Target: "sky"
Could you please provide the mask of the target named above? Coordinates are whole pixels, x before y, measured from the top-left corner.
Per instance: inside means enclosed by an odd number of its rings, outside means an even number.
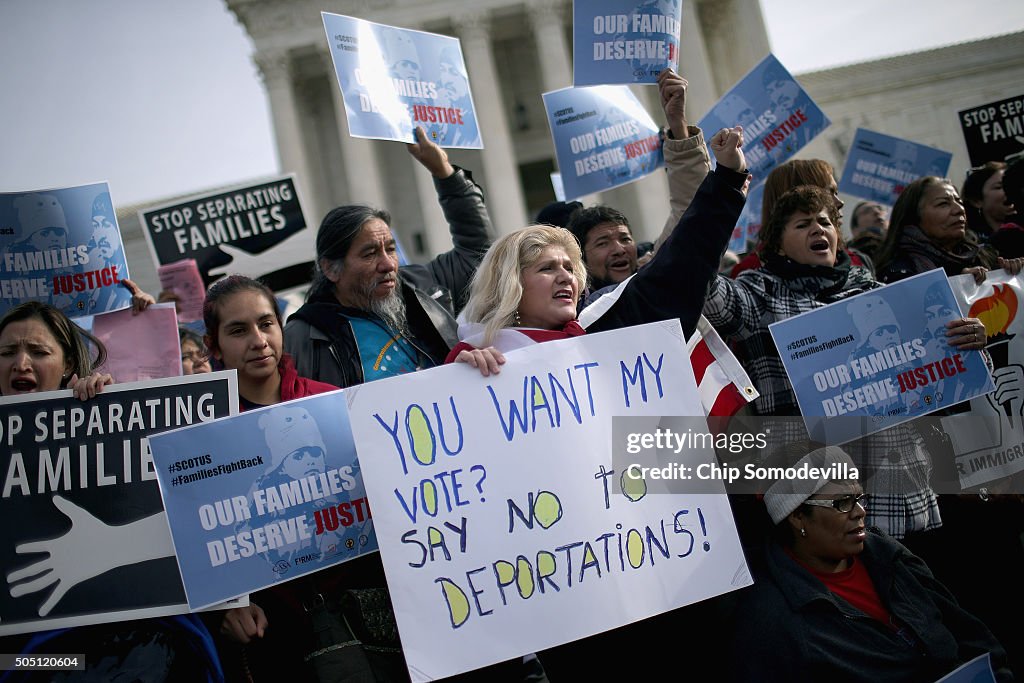
[[[0,0],[0,179],[0,192],[40,189],[108,180],[115,205],[121,205],[200,191],[277,173],[278,165],[266,96],[251,57],[253,44],[221,0],[176,0],[169,2],[137,0]],[[983,9],[960,0],[761,0],[773,51],[792,72],[799,73],[1006,33],[1024,30],[1024,3],[1019,0],[985,0]]]

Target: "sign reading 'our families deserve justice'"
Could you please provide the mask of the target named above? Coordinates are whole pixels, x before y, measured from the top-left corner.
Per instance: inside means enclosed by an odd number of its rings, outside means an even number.
[[[681,0],[586,0],[582,1],[573,2],[574,86],[616,84],[655,83],[659,72],[677,63],[680,37]]]
[[[975,350],[960,350],[948,344],[945,324],[962,316],[944,271],[936,269],[776,323],[769,327],[794,390],[810,437],[824,443],[839,444],[870,434],[992,391],[994,385],[980,353]],[[839,416],[866,417],[870,420],[825,420]]]
[[[307,283],[312,266],[311,256],[314,249],[314,236],[307,226],[292,177],[288,176],[259,183],[163,205],[138,213],[157,267],[187,259],[195,259],[205,286],[227,274],[240,274],[261,279],[276,292]]]
[[[702,489],[716,494],[657,495],[612,465],[612,415],[644,417],[656,425],[662,415],[704,416],[679,322],[672,321],[533,345],[508,352],[501,374],[484,379],[477,370],[460,363],[346,389],[353,434],[362,457],[361,461],[406,660],[413,680],[433,680],[571,641],[750,584],[750,580],[722,485]]]
[[[663,166],[664,159],[658,127],[627,86],[597,86],[586,88],[568,88],[542,94],[554,143],[565,196],[569,199],[615,187],[637,180]]]
[[[851,145],[839,186],[839,191],[864,199],[892,206],[908,184],[923,176],[946,177],[952,157],[951,153],[925,145],[859,128]]]
[[[35,300],[51,304],[71,318],[122,309],[130,305],[131,292],[120,284],[129,274],[120,234],[107,183],[96,183],[72,187],[13,193],[0,193],[0,315],[19,303]]]
[[[344,395],[338,391],[243,413],[235,417],[164,433],[150,440],[176,552],[190,606],[200,608],[316,571],[378,549],[349,426]]]
[[[147,438],[160,431],[237,413],[238,393],[234,370],[109,386],[86,403],[74,398],[70,390],[0,398],[0,439],[3,454],[0,517],[8,522],[0,526],[0,574],[7,583],[0,592],[0,635],[188,612]]]
[[[788,159],[830,125],[830,121],[808,94],[774,55],[770,54],[732,87],[725,95],[700,121],[699,126],[709,137],[724,127],[743,126],[745,157],[755,185],[764,181],[771,170]]]
[[[322,13],[323,20],[337,77],[343,96],[350,134],[355,137],[415,142],[414,129],[421,125],[434,143],[443,147],[483,148],[470,87],[468,73],[457,38],[379,24],[347,16]]]

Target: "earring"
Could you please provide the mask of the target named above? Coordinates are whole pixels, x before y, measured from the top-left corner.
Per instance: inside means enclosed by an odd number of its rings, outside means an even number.
[[[518,312],[518,308],[514,313],[514,315],[512,323],[514,327],[519,327],[521,324],[521,320],[519,310]]]
[[[807,535],[806,529],[805,528],[801,528],[800,531],[800,533],[802,537],[806,537]]]

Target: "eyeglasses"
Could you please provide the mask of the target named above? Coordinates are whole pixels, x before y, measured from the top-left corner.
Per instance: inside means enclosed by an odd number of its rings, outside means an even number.
[[[858,495],[848,495],[831,499],[809,499],[804,501],[805,504],[815,506],[832,508],[841,513],[846,514],[852,511],[855,504],[859,505],[862,509],[866,510],[867,502],[869,495],[863,493]]]

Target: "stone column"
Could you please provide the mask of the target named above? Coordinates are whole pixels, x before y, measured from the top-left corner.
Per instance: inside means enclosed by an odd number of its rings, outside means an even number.
[[[570,48],[565,37],[565,26],[562,14],[563,1],[558,0],[530,0],[527,5],[527,16],[533,31],[537,52],[542,84],[545,93],[564,88],[572,85],[572,65]]]
[[[464,56],[471,79],[471,89],[483,140],[486,148],[481,155],[485,180],[483,185],[492,222],[499,234],[509,233],[527,224],[524,199],[520,182],[516,158],[502,99],[502,92],[493,58],[487,16],[485,12],[472,12],[453,19],[460,37]]]
[[[297,187],[301,195],[306,218],[315,226],[322,211],[320,198],[314,195],[312,172],[299,123],[299,116],[292,80],[292,63],[287,50],[259,52],[254,58],[262,76],[269,99],[280,167],[282,172],[295,174]]]
[[[385,208],[386,196],[382,185],[378,158],[373,141],[363,138],[355,138],[350,135],[343,96],[339,85],[329,48],[320,52],[330,85],[337,129],[339,138],[341,159],[345,170],[345,177],[347,186],[345,195],[350,203],[367,205],[378,208]]]
[[[720,92],[716,89],[709,62],[705,44],[697,16],[697,10],[693,2],[684,2],[682,8],[680,55],[678,72],[688,81],[686,110],[687,120],[690,125],[694,125],[707,113],[720,97]],[[715,132],[711,131],[708,136]]]

